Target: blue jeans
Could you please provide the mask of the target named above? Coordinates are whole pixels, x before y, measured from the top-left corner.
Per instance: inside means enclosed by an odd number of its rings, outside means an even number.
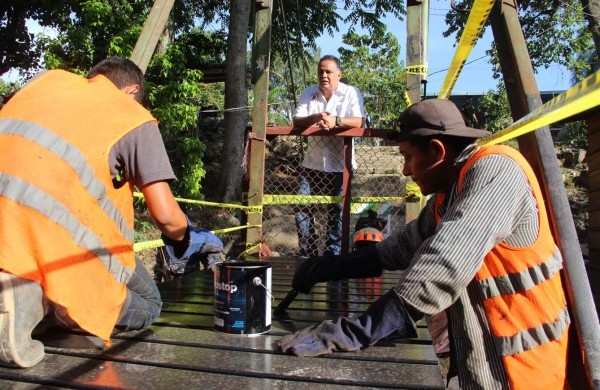
[[[152,324],[159,315],[162,307],[162,302],[160,293],[153,279],[140,261],[136,257],[136,266],[135,271],[131,278],[126,284],[127,290],[127,295],[117,322],[115,327],[121,330],[137,330],[146,328]]]
[[[299,178],[299,195],[318,195],[343,196],[343,172],[326,172],[304,168],[302,167]],[[318,255],[318,237],[315,231],[314,222],[314,217],[312,211],[312,205],[308,204],[303,206],[296,214],[296,224],[298,235],[300,250],[300,256],[313,257]],[[340,254],[341,248],[342,226],[342,204],[327,204],[328,218],[326,232],[327,237],[326,244],[326,252],[336,255]]]

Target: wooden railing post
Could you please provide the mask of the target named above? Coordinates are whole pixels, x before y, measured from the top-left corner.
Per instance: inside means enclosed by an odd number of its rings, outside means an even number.
[[[249,169],[250,173],[248,195],[248,206],[255,207],[248,212],[248,224],[256,226],[248,229],[246,237],[246,246],[247,250],[258,245],[256,251],[251,249],[250,253],[261,252],[262,244],[262,214],[264,174],[266,131],[266,126],[268,119],[267,109],[268,97],[268,87],[270,68],[271,29],[271,18],[272,8],[270,0],[258,0],[255,4],[255,29],[252,53],[253,57],[252,69],[254,89],[254,100],[252,120],[252,137],[250,137],[250,152]]]

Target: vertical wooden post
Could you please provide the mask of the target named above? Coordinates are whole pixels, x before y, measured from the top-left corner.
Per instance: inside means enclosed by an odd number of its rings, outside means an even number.
[[[139,66],[142,71],[145,72],[158,43],[160,37],[164,30],[175,0],[155,0],[155,1],[146,21],[132,53],[130,59]]]
[[[519,148],[534,169],[542,187],[545,197],[555,239],[564,257],[567,293],[574,319],[574,323],[580,343],[579,348],[584,356],[570,356],[570,368],[577,369],[586,366],[588,373],[575,373],[569,376],[572,388],[580,388],[583,382],[593,389],[592,383],[600,383],[600,349],[600,328],[594,308],[594,304],[569,205],[549,128],[545,127],[518,138]],[[502,0],[497,3],[491,15],[492,28],[510,104],[512,116],[516,120],[539,107],[542,103],[518,16],[516,0]]]
[[[424,7],[428,7],[428,0],[407,0],[407,48],[406,59],[407,67],[423,67],[422,70],[425,70],[427,66],[426,39],[424,39],[423,29],[428,26],[428,9],[424,11]],[[418,103],[421,99],[421,84],[424,78],[418,71],[413,73],[407,73],[407,94],[411,104]],[[423,206],[423,202],[420,200],[415,201],[411,199],[405,203],[405,222],[409,222],[418,216]],[[406,182],[410,181],[409,177]]]
[[[254,85],[254,98],[252,124],[253,135],[250,140],[250,155],[249,166],[250,174],[248,194],[248,206],[256,208],[248,212],[248,224],[261,226],[248,229],[246,237],[246,249],[259,245],[258,254],[262,245],[262,215],[265,151],[268,95],[268,87],[270,67],[271,27],[271,19],[272,7],[271,0],[256,0],[255,5],[255,29],[252,50],[252,81]]]
[[[351,203],[351,189],[352,167],[352,153],[353,137],[344,137],[344,159],[343,180],[342,219],[342,233],[341,248],[341,254],[347,254],[349,251],[350,219]]]
[[[423,4],[423,0],[407,0],[407,29],[406,60],[407,68],[414,66],[424,66],[423,62],[422,43],[422,19],[423,15],[422,10]],[[418,103],[421,99],[421,84],[422,76],[417,72],[407,72],[407,93],[411,104]]]
[[[600,113],[594,113],[586,122],[588,129],[588,145],[586,158],[588,165],[588,218],[589,222],[588,231],[588,239],[589,261],[587,268],[593,294],[595,299],[596,308],[600,302]]]

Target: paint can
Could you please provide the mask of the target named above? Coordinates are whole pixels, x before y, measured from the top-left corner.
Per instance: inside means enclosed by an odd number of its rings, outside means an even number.
[[[271,288],[272,267],[269,263],[257,261],[229,260],[217,265],[214,274],[214,327],[216,331],[237,335],[249,336],[262,334],[268,332],[271,326],[271,303],[272,299]]]

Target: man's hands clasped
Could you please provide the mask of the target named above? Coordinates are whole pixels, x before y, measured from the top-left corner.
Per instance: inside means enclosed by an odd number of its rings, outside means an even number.
[[[315,114],[312,114],[312,117],[315,121],[314,125],[318,127],[323,130],[330,130],[336,128],[336,116],[333,116],[331,112],[324,112],[319,113]]]

